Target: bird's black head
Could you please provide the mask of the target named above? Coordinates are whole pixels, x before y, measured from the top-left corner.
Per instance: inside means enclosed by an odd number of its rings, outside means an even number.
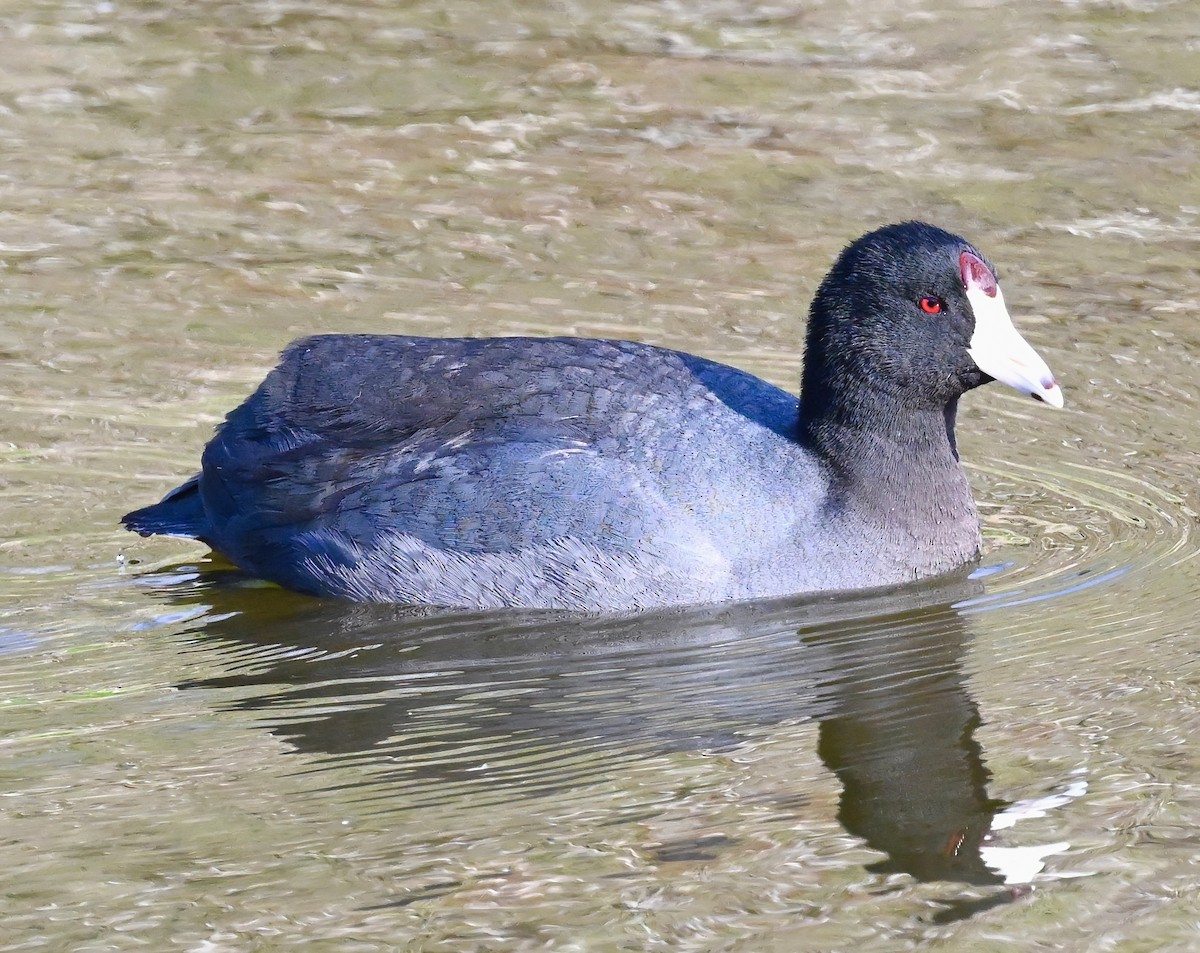
[[[802,397],[806,415],[830,411],[840,417],[862,413],[900,413],[952,406],[963,393],[995,378],[1061,407],[1061,394],[1043,361],[1011,326],[994,268],[977,248],[962,238],[926,223],[907,222],[883,227],[856,240],[844,250],[820,286],[811,307],[803,372]]]

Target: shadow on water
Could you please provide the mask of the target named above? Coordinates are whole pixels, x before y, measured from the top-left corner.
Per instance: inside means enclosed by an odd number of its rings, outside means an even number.
[[[368,766],[389,792],[416,804],[468,792],[474,809],[523,796],[580,790],[655,752],[732,748],[751,730],[788,721],[819,721],[818,756],[842,784],[838,818],[843,828],[886,856],[870,870],[999,889],[959,901],[946,901],[940,920],[956,920],[1023,895],[1035,869],[1015,878],[997,860],[1004,848],[987,847],[1006,804],[988,795],[989,772],[974,734],[982,722],[962,665],[971,632],[956,604],[979,592],[973,581],[837,600],[826,599],[603,619],[541,614],[429,614],[399,607],[352,605],[303,599],[277,590],[214,583],[179,574],[146,578],[176,606],[193,616],[192,646],[211,670],[214,654],[225,674],[186,681],[180,688],[224,691],[227,709],[260,714],[269,730],[317,760],[317,773],[332,764]]]

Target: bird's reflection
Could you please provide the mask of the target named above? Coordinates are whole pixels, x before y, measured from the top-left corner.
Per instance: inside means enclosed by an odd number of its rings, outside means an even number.
[[[981,718],[966,686],[961,664],[964,647],[963,618],[944,605],[899,616],[874,617],[857,626],[807,628],[800,631],[805,641],[821,646],[830,658],[822,688],[834,701],[820,723],[818,753],[844,786],[838,815],[843,827],[889,855],[871,868],[880,872],[906,872],[921,880],[945,879],[978,884],[998,883],[1002,879],[984,864],[979,851],[994,813],[1005,805],[987,797],[988,773],[974,735]]]
[[[236,708],[264,713],[270,729],[309,754],[388,765],[389,779],[432,794],[451,782],[486,778],[489,792],[577,785],[602,761],[610,766],[648,751],[733,745],[746,730],[787,720],[819,720],[819,756],[841,781],[840,823],[886,857],[872,869],[986,887],[1004,884],[1006,876],[986,863],[985,841],[1003,804],[987,795],[989,776],[975,733],[981,721],[962,669],[968,626],[952,603],[976,591],[964,581],[945,586],[833,600],[608,619],[535,614],[437,615],[399,608],[310,601],[278,590],[191,584],[164,587],[174,602],[195,602],[194,643],[209,669],[216,649],[225,674],[188,682],[184,687],[235,689]],[[947,909],[942,919],[958,918],[1017,896],[1019,888],[1000,890]],[[606,758],[566,758],[563,753],[601,750]]]

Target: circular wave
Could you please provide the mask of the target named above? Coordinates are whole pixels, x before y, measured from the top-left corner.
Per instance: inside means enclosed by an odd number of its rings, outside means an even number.
[[[1148,574],[1166,571],[1195,557],[1194,525],[1197,515],[1184,498],[1145,476],[1090,464],[1059,461],[1051,473],[1044,468],[1009,461],[1001,465],[989,463],[971,465],[971,469],[987,476],[992,483],[980,506],[985,544],[984,573],[990,575],[988,595],[982,600],[999,606],[1059,597],[1131,574]]]

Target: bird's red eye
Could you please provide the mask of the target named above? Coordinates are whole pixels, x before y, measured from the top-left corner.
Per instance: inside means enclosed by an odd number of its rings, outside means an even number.
[[[941,312],[943,308],[943,303],[940,298],[933,296],[924,296],[919,299],[919,305],[924,312],[930,314],[937,314]]]

